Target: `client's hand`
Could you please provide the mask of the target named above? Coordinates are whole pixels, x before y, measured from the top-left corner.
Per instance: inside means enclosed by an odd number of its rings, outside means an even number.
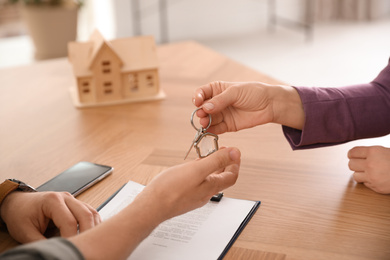
[[[218,151],[205,158],[198,160],[189,162],[169,168],[155,177],[134,200],[134,201],[120,212],[94,228],[70,239],[80,250],[86,259],[126,259],[141,241],[147,237],[150,233],[156,227],[162,222],[168,219],[199,207],[207,203],[214,194],[234,184],[238,176],[240,161],[240,153],[238,149],[234,148],[225,148]]]
[[[381,146],[374,146],[370,147],[355,147],[351,149],[348,153],[349,163],[349,167],[354,173],[353,177],[357,182],[362,183],[366,186],[375,191],[379,193],[386,194],[390,194],[390,148],[386,148]]]
[[[21,243],[31,242],[36,240],[45,239],[44,234],[51,219],[55,225],[60,231],[62,237],[69,237],[78,234],[78,225],[81,232],[91,228],[101,222],[100,217],[96,210],[87,204],[76,199],[68,193],[62,192],[24,192],[14,191],[5,198],[0,208],[1,217],[6,224],[10,235],[16,240]]]
[[[213,195],[227,188],[235,183],[238,176],[241,155],[238,149],[234,148],[223,148],[218,151],[205,158],[172,167],[164,171],[154,178],[151,183],[146,186],[144,190],[139,196],[142,197],[150,197],[145,200],[153,200],[158,202],[159,212],[163,213],[165,219],[167,219],[205,205]]]

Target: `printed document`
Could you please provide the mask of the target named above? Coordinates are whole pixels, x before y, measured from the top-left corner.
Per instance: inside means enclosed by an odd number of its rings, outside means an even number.
[[[220,202],[209,201],[205,206],[163,222],[138,246],[128,259],[133,260],[157,259],[162,260],[180,260],[184,259],[189,260],[215,260],[223,257],[242,229],[259,206],[260,202],[223,197]],[[143,185],[130,181],[120,191],[120,192],[99,211],[103,221],[118,213],[122,209],[132,202],[136,195],[141,192],[144,187]]]

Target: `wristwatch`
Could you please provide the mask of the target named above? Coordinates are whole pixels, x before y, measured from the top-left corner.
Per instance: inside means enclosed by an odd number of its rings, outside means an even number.
[[[1,183],[0,186],[0,206],[7,195],[14,191],[31,192],[37,192],[34,188],[27,184],[21,181],[14,179],[8,179]],[[5,225],[0,215],[0,227],[2,230],[5,226]]]
[[[34,188],[27,184],[21,181],[14,179],[8,179],[6,180],[0,184],[0,206],[7,195],[14,191],[32,192],[36,192],[36,190]]]

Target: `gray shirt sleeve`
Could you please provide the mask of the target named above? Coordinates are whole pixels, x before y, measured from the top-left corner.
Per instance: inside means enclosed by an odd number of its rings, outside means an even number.
[[[53,239],[43,240],[19,246],[7,251],[0,255],[1,260],[38,260],[55,260],[59,259],[74,260],[84,260],[84,258],[80,251],[68,240],[63,238],[51,238]]]

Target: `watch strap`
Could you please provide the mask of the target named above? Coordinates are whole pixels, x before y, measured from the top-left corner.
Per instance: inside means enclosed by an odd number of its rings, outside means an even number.
[[[0,205],[1,205],[3,201],[6,197],[7,195],[16,190],[19,188],[19,184],[10,180],[5,180],[4,182],[0,184]]]
[[[21,181],[14,179],[8,179],[1,183],[0,186],[0,207],[4,200],[10,193],[14,191],[31,192],[35,192],[36,190],[32,187]],[[1,215],[0,218],[0,229],[1,229],[5,228],[5,224],[1,218]]]

